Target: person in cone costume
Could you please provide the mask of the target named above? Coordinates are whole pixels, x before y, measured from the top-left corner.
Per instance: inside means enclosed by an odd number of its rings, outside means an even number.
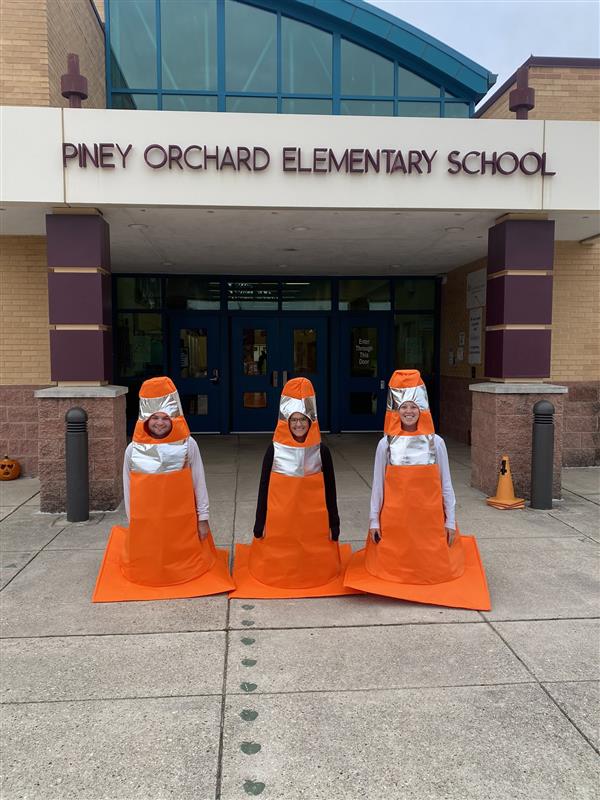
[[[169,378],[160,377],[145,381],[140,390],[140,412],[132,440],[125,452],[123,475],[125,507],[129,524],[127,528],[117,526],[112,529],[93,597],[94,602],[161,599],[201,596],[228,591],[234,586],[228,571],[228,552],[215,548],[209,525],[209,506],[202,461],[197,443],[191,438],[175,386]]]
[[[350,545],[338,545],[340,527],[333,465],[330,451],[321,441],[314,390],[310,381],[304,378],[294,378],[286,383],[281,396],[279,418],[273,439],[264,455],[252,545],[236,545],[234,576],[237,589],[229,596],[251,598],[273,598],[327,596],[355,593],[343,587],[343,573],[351,552]]]
[[[345,585],[371,593],[437,605],[485,610],[490,610],[489,593],[475,538],[461,536],[455,522],[455,498],[450,476],[446,447],[441,437],[435,434],[425,387],[417,370],[397,370],[390,379],[384,433],[376,451],[371,501],[370,524],[365,549],[354,554],[346,572]]]

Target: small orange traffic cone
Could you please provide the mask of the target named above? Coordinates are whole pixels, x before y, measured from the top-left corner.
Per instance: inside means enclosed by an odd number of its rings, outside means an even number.
[[[515,497],[513,484],[508,456],[502,455],[501,465],[497,487],[496,495],[492,497],[487,498],[487,504],[498,509],[513,509],[524,508],[525,503],[524,499]]]

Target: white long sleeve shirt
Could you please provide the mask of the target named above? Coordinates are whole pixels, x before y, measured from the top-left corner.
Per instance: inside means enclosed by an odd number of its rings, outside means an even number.
[[[386,468],[389,462],[389,450],[386,435],[379,442],[376,450],[371,497],[369,525],[370,529],[380,529],[379,516],[383,504],[384,496],[385,474]],[[445,520],[445,526],[455,531],[455,510],[456,500],[451,480],[447,450],[443,439],[436,434],[435,439],[436,458],[440,474]]]
[[[187,461],[191,469],[198,519],[200,521],[207,521],[209,517],[209,501],[203,464],[198,446],[194,439],[189,436],[188,443]],[[127,519],[130,520],[130,481],[131,459],[133,446],[131,442],[126,449],[124,458],[123,473],[124,501]]]

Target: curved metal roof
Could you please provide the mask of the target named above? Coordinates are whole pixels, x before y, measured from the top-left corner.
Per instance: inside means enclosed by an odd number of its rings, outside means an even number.
[[[478,102],[494,84],[497,76],[470,59],[417,28],[363,0],[287,0],[288,8],[296,6],[300,15],[301,9],[312,10],[333,20],[351,36],[352,28],[361,40],[384,54],[394,55],[406,62],[407,67],[415,69],[426,77],[434,71],[462,89],[474,102]]]

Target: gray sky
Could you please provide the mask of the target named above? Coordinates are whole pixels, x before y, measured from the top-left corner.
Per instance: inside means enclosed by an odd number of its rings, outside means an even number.
[[[496,89],[530,56],[600,57],[600,0],[368,0],[373,4],[430,34],[498,75]]]

